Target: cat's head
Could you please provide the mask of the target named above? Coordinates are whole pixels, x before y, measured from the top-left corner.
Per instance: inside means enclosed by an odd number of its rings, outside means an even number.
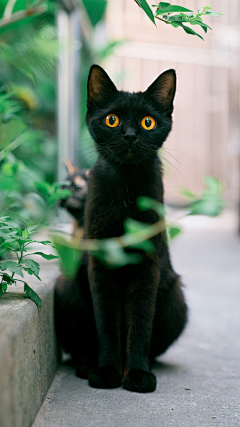
[[[173,102],[176,89],[176,74],[174,70],[170,69],[161,74],[148,88],[145,92],[130,93],[118,90],[105,71],[99,65],[93,65],[90,70],[88,81],[88,96],[87,105],[88,109],[86,119],[87,125],[92,136],[96,143],[97,149],[105,158],[112,162],[120,164],[135,164],[147,159],[151,159],[162,145],[170,132],[172,123]]]

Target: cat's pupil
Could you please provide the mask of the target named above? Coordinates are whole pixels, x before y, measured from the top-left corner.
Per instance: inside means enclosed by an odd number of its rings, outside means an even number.
[[[114,125],[116,121],[116,117],[112,115],[113,116],[110,116],[109,120],[109,124],[112,125]]]
[[[145,121],[145,125],[146,127],[150,127],[152,122],[150,118],[146,118]]]

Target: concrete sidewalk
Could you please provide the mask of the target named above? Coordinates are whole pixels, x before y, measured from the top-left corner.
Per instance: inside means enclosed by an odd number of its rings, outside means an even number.
[[[53,307],[53,291],[56,278],[59,274],[59,268],[55,261],[44,261],[40,263],[42,269],[40,273],[42,281],[40,282],[33,276],[26,275],[25,280],[38,294],[42,300],[42,308],[38,309],[34,302],[26,298],[22,282],[9,287],[7,293],[0,298],[0,427],[27,427],[31,426],[51,384],[58,367],[59,353],[55,333]],[[39,255],[34,258],[39,262]]]
[[[148,394],[131,393],[120,388],[112,390],[97,390],[89,387],[87,381],[76,377],[70,365],[66,363],[60,368],[32,427],[96,427],[100,426],[109,427],[194,427],[199,426],[240,427],[240,240],[236,234],[230,214],[226,213],[220,218],[212,219],[191,218],[185,221],[185,231],[172,245],[171,249],[174,268],[182,275],[190,313],[188,326],[183,336],[157,361],[153,371],[157,375],[158,385],[156,392]]]

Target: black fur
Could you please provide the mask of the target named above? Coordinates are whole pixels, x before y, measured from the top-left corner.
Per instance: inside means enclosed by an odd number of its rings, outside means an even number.
[[[84,213],[87,195],[88,189],[88,174],[89,170],[85,170],[83,169],[79,170],[71,164],[73,170],[69,171],[68,175],[67,180],[70,181],[69,185],[64,185],[60,188],[70,190],[72,193],[72,195],[60,200],[60,206],[66,209],[76,220],[79,227],[84,227]]]
[[[67,281],[63,276],[58,280],[56,288],[56,323],[58,335],[65,350],[71,353],[76,364],[77,376],[88,378],[90,386],[100,388],[113,388],[122,385],[127,390],[139,392],[153,392],[156,387],[156,378],[150,371],[150,361],[166,350],[182,331],[186,323],[187,311],[179,278],[172,268],[164,233],[160,233],[152,239],[157,251],[151,255],[144,253],[142,261],[139,265],[129,265],[115,270],[109,269],[92,256],[85,255],[75,280]],[[99,158],[90,174],[88,193],[85,212],[85,233],[87,238],[96,239],[123,235],[123,221],[128,218],[153,224],[159,219],[154,211],[141,212],[136,206],[137,196],[148,196],[163,204],[163,190],[161,166],[157,151],[162,145],[171,129],[172,123],[171,115],[176,84],[175,70],[169,70],[159,76],[146,92],[130,93],[118,91],[108,76],[101,67],[93,66],[90,71],[88,83],[88,101],[87,124],[99,153]],[[157,125],[151,130],[142,129],[141,120],[148,115],[155,119]],[[121,121],[117,127],[111,128],[106,125],[105,119],[108,114],[116,114]]]

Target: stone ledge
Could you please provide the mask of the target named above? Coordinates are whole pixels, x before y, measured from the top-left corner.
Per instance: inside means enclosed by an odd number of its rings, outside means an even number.
[[[41,282],[30,276],[26,277],[27,282],[39,295],[42,300],[42,306],[40,310],[31,300],[26,298],[21,284],[8,287],[9,291],[0,298],[0,423],[1,427],[27,427],[31,426],[51,384],[58,365],[58,349],[55,334],[53,312],[53,290],[55,281],[60,272],[55,261],[41,262]]]

